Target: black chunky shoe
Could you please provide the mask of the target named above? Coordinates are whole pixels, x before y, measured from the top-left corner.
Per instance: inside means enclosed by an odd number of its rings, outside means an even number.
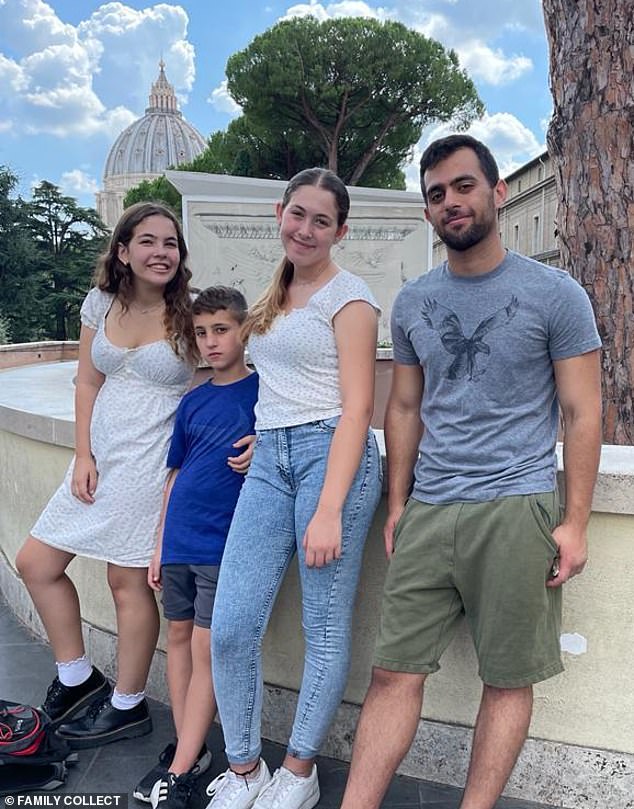
[[[123,739],[129,739],[145,735],[152,731],[152,723],[147,702],[144,698],[138,705],[131,709],[123,710],[112,707],[109,696],[90,705],[85,715],[71,722],[58,726],[56,733],[70,744],[71,749],[81,749],[99,746]]]
[[[48,715],[53,725],[55,725],[70,719],[97,699],[104,698],[110,694],[111,688],[106,678],[94,665],[90,677],[83,683],[76,686],[66,686],[56,677],[48,688],[46,697],[40,709]]]

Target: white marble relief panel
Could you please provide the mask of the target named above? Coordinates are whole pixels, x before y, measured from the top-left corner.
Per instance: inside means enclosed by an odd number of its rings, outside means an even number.
[[[237,213],[227,215],[226,208],[222,213],[198,212],[191,217],[189,238],[195,283],[200,286],[216,284],[228,284],[241,290],[249,302],[253,302],[265,288],[282,256],[277,224],[268,212],[251,214]],[[349,220],[349,231],[345,239],[334,247],[333,257],[339,265],[357,274],[367,282],[382,308],[379,340],[389,339],[389,322],[393,300],[403,283],[419,274],[424,268],[427,252],[427,229],[420,219],[402,217],[381,221],[381,213],[372,210],[372,215]]]

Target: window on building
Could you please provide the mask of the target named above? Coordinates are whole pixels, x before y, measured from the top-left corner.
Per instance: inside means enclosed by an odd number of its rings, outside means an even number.
[[[541,247],[540,242],[540,219],[539,215],[534,215],[533,218],[532,243],[532,254],[536,254],[540,251]]]
[[[541,181],[543,178],[543,167],[541,164],[538,166],[537,173],[537,177],[538,181]]]
[[[515,224],[513,230],[513,248],[515,251],[519,251],[519,224]]]
[[[522,180],[520,179],[518,179],[517,187],[518,191],[518,193],[521,193],[522,189]]]

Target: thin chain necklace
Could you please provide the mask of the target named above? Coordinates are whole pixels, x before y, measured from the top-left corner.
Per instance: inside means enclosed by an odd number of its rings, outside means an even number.
[[[145,308],[140,307],[139,305],[133,302],[129,306],[140,314],[144,315],[156,310],[164,306],[165,301],[161,299],[161,301],[155,304]]]

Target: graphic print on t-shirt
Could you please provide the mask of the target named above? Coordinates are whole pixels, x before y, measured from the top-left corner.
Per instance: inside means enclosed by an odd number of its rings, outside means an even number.
[[[519,307],[519,300],[513,295],[507,305],[502,307],[481,321],[470,338],[465,337],[459,317],[450,309],[438,303],[436,299],[424,298],[421,316],[428,327],[439,333],[442,345],[449,354],[454,356],[446,374],[448,379],[453,380],[466,378],[470,381],[476,380],[486,371],[485,358],[491,354],[491,347],[482,339],[491,331],[506,325],[513,319]]]

